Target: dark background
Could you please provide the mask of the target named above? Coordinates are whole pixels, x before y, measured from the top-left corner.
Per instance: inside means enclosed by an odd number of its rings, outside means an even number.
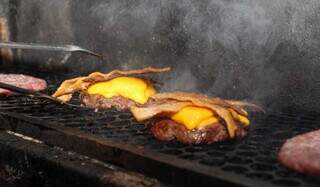
[[[320,0],[205,0],[201,1],[193,0],[149,0],[109,0],[61,0],[57,1],[49,0],[1,0],[0,5],[0,16],[7,17],[10,28],[11,40],[23,42],[34,42],[52,44],[75,44],[102,53],[105,57],[105,61],[101,61],[93,57],[75,54],[65,61],[66,54],[60,53],[21,51],[16,51],[14,62],[3,61],[1,66],[28,67],[34,67],[34,71],[67,72],[72,72],[77,75],[81,75],[94,71],[109,71],[115,68],[128,69],[150,66],[162,67],[167,66],[172,67],[172,72],[159,77],[166,83],[162,90],[178,90],[197,91],[215,95],[225,98],[243,99],[254,102],[270,110],[276,110],[287,106],[313,110],[320,110],[320,102],[319,98],[320,90]]]

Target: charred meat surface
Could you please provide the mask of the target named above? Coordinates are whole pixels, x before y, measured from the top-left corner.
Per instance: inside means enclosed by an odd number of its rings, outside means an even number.
[[[289,168],[296,171],[301,173],[320,176],[320,129],[315,131],[311,132],[300,135],[287,140],[281,148],[278,155],[278,159],[280,163]]]
[[[109,98],[107,98],[101,95],[97,94],[93,94],[81,93],[80,95],[80,99],[83,104],[92,108],[97,108],[95,109],[103,110],[108,109],[114,107],[118,110],[120,111],[124,111],[129,110],[130,107],[136,104],[131,100],[121,96],[116,96]]]
[[[34,91],[41,91],[46,89],[47,85],[46,81],[42,79],[27,75],[19,74],[0,74],[0,82],[1,82],[12,85],[18,87]],[[1,89],[0,87],[0,97],[1,95],[4,96],[14,95],[17,94],[13,92],[5,89]]]
[[[230,139],[226,128],[224,124],[219,123],[213,124],[203,128],[190,130],[185,127],[185,126],[178,123],[172,120],[168,119],[164,119],[158,118],[160,119],[154,119],[150,124],[150,129],[152,133],[157,139],[165,141],[177,140],[178,141],[185,144],[209,144],[215,142],[224,141],[222,140]],[[248,128],[246,127],[241,127],[241,125],[238,125],[239,129],[236,132],[236,138],[242,138],[246,136]]]

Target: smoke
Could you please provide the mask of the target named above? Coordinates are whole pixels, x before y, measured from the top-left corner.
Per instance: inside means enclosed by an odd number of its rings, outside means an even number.
[[[153,1],[146,0],[133,2],[113,1],[98,3],[90,8],[91,14],[98,19],[101,24],[101,32],[110,37],[114,45],[111,52],[113,56],[114,66],[126,69],[133,69],[145,66],[171,66],[174,70],[168,75],[163,75],[164,84],[164,90],[174,90],[199,91],[224,97],[251,100],[264,106],[274,98],[287,97],[283,102],[294,103],[302,97],[306,103],[312,103],[311,99],[307,98],[300,90],[310,90],[313,80],[318,78],[316,69],[318,69],[320,33],[320,15],[319,11],[320,4],[319,0],[298,0],[242,1],[210,0],[206,1],[186,0],[169,1],[171,0]],[[303,78],[296,80],[294,76],[303,76],[304,73],[315,78]],[[295,98],[294,102],[287,98]],[[292,86],[293,82],[296,86]]]
[[[7,5],[11,5],[9,4],[10,0],[2,0],[0,3],[0,16],[7,16],[7,15],[10,10],[10,8],[13,8]]]
[[[178,5],[181,12],[187,12],[181,18],[182,25],[189,38],[186,44],[189,53],[191,53],[186,59],[189,67],[192,71],[191,76],[184,76],[185,80],[179,80],[186,85],[177,84],[174,88],[174,78],[171,84],[174,89],[181,87],[188,86],[188,82],[193,82],[193,87],[195,90],[223,97],[251,100],[261,103],[267,96],[277,91],[278,80],[274,80],[278,76],[270,77],[267,81],[259,77],[264,75],[265,68],[264,67],[278,44],[275,38],[277,26],[274,26],[275,19],[267,6],[258,1],[233,1],[213,0],[204,5],[196,1],[183,1],[184,3]],[[185,67],[181,70],[177,66],[180,75],[184,73]],[[193,56],[193,63],[188,58],[189,56]],[[268,72],[273,73],[272,67]]]
[[[8,18],[10,29],[10,40],[19,42],[32,43],[36,43],[52,45],[61,45],[72,44],[74,41],[74,31],[72,27],[71,18],[70,20],[71,14],[70,9],[71,5],[70,1],[33,0],[23,1],[15,1],[5,0],[8,10]],[[74,68],[74,64],[64,63],[66,60],[66,55],[65,53],[49,51],[19,50],[14,55],[14,61],[16,61],[24,67],[38,67],[43,70],[66,69],[66,67]],[[79,67],[81,63],[77,63],[78,68]]]
[[[255,102],[268,107],[270,103],[277,103],[281,105],[288,105],[307,106],[319,108],[319,101],[320,87],[318,83],[320,79],[320,23],[320,0],[271,0],[267,1],[259,0],[208,0],[204,1],[192,0],[137,0],[133,1],[115,0],[92,0],[88,1],[74,0],[55,1],[49,0],[30,0],[17,2],[16,28],[16,40],[24,42],[39,42],[56,44],[75,43],[102,53],[106,56],[105,61],[100,63],[94,63],[92,58],[73,58],[73,71],[109,71],[116,68],[127,69],[134,69],[148,66],[163,67],[168,66],[172,67],[172,72],[159,75],[164,85],[163,90],[175,90],[196,91],[215,95],[226,98],[243,99]],[[47,65],[58,66],[56,62],[52,56],[31,52],[23,52],[25,60],[38,62],[43,66]],[[0,10],[4,12],[9,10]]]
[[[173,70],[169,75],[165,76],[165,79],[163,80],[164,84],[162,89],[165,91],[191,91],[193,92],[198,91],[197,88],[196,76],[195,78],[192,73],[188,67],[184,67],[184,68],[177,71],[174,68]]]
[[[319,58],[320,26],[319,24],[313,24],[320,21],[319,7],[320,3],[316,1],[299,1],[294,1],[269,2],[257,1],[209,1],[207,5],[201,6],[195,1],[189,1],[182,6],[183,12],[187,12],[183,18],[183,29],[189,35],[187,45],[193,55],[198,55],[195,63],[191,63],[190,68],[197,69],[198,74],[196,87],[203,92],[212,93],[219,96],[249,100],[266,107],[273,105],[304,105],[313,101],[308,98],[311,94],[304,94],[302,90],[311,90],[313,82],[310,78],[305,78],[320,67],[316,63]],[[285,98],[281,101],[274,102],[274,98]],[[198,63],[204,63],[200,69]],[[189,77],[184,82],[190,82]],[[210,69],[215,73],[209,74]],[[207,75],[201,78],[201,74]],[[303,99],[304,104],[300,100]]]
[[[206,9],[190,9],[193,11],[188,12],[184,20],[184,25],[188,27],[192,37],[197,37],[200,35],[210,42],[210,47],[217,41],[222,44],[225,48],[241,55],[241,49],[251,47],[252,44],[259,46],[265,45],[272,31],[272,20],[271,15],[268,15],[266,11],[258,1],[223,1],[211,1],[206,5]],[[195,8],[197,3],[193,2],[190,6]]]
[[[29,0],[28,2],[24,1],[20,1],[20,6],[18,18],[18,29],[20,33],[17,35],[23,38],[30,38],[30,40],[22,42],[32,42],[34,43],[39,42],[51,44],[65,44],[71,41],[73,37],[70,19],[70,2],[68,1],[34,0]]]
[[[104,2],[90,8],[91,14],[99,18],[102,24],[101,29],[103,33],[104,31],[109,32],[112,30],[117,29],[117,37],[125,41],[130,40],[131,37],[141,37],[147,33],[151,32],[159,18],[160,14],[159,3],[156,1],[139,1],[136,3],[132,3],[120,1],[111,1],[107,2]]]

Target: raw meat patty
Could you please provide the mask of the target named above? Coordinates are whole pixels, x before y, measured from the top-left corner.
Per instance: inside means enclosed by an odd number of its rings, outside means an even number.
[[[287,140],[283,146],[282,146],[278,155],[278,159],[280,163],[289,168],[301,173],[315,175],[320,175],[320,129],[312,132],[306,133]]]
[[[20,74],[0,74],[0,82],[1,82],[12,85],[22,88],[29,89],[27,90],[40,91],[46,89],[47,85],[46,81],[42,79],[36,78],[31,76]],[[0,88],[0,96],[3,95],[5,96],[14,95],[15,93],[11,91],[3,89]]]

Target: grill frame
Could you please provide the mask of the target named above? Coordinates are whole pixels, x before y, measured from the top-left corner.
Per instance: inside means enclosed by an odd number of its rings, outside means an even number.
[[[226,186],[275,186],[271,183],[260,179],[250,178],[235,173],[231,171],[225,171],[218,167],[212,167],[194,162],[192,160],[182,159],[174,155],[162,153],[155,150],[137,145],[122,143],[115,141],[111,138],[107,138],[72,127],[68,127],[64,124],[60,122],[48,121],[39,118],[26,115],[23,111],[28,111],[28,107],[33,106],[44,106],[59,107],[64,110],[71,110],[72,107],[57,104],[43,101],[38,99],[32,99],[21,97],[22,101],[17,100],[11,104],[3,105],[5,107],[13,107],[12,109],[0,111],[0,121],[7,123],[2,123],[1,127],[12,131],[30,136],[43,141],[50,145],[59,146],[91,157],[99,160],[113,163],[125,168],[132,170],[157,178],[163,182],[180,186],[198,185],[199,186],[217,185]],[[271,120],[282,122],[286,121],[292,123],[286,116],[291,116],[299,111],[289,111],[286,113],[268,115]],[[126,113],[120,113],[111,110],[98,115],[110,114],[127,115]],[[252,129],[255,130],[255,119],[254,117]],[[90,108],[87,112],[96,115]],[[0,99],[0,107],[5,101]],[[320,184],[320,180],[312,185]],[[301,186],[309,185],[310,184],[304,183]],[[254,136],[251,131],[249,136]],[[159,141],[158,144],[166,144]],[[96,120],[102,120],[97,117]],[[277,148],[278,145],[272,148]]]
[[[109,162],[119,165],[125,168],[156,177],[162,181],[172,183],[174,179],[170,176],[173,174],[183,176],[188,176],[190,181],[187,185],[183,179],[179,181],[175,180],[175,185],[181,186],[205,183],[202,186],[217,184],[237,187],[235,186],[255,186],[259,183],[255,182],[251,184],[250,180],[228,173],[218,169],[202,166],[194,167],[194,163],[187,161],[171,157],[167,155],[146,150],[139,151],[139,148],[135,148],[129,145],[112,142],[94,135],[84,133],[79,130],[64,126],[60,124],[50,123],[44,121],[13,113],[7,112],[0,112],[0,116],[10,122],[6,125],[5,129],[26,135],[40,140],[50,145],[58,146],[68,150],[74,151],[102,161]],[[140,167],[143,162],[143,165],[149,167]],[[209,173],[213,174],[209,176],[205,176]],[[125,155],[122,159],[120,155]],[[153,168],[162,168],[155,170]],[[228,180],[232,177],[232,181]],[[263,184],[258,184],[263,186]]]
[[[148,187],[152,186],[157,187],[165,186],[156,180],[155,180],[130,171],[128,171],[110,164],[103,163],[89,157],[81,155],[77,153],[66,150],[64,150],[60,147],[49,146],[42,143],[24,139],[11,132],[0,131],[0,150],[2,154],[0,156],[0,169],[3,168],[4,180],[12,184],[13,187],[20,186],[66,186],[70,187],[83,186],[98,186],[96,187],[113,186],[121,187],[130,185],[135,186],[141,186]],[[4,184],[0,186],[10,186],[5,184]],[[1,183],[1,175],[0,177],[0,185]]]

